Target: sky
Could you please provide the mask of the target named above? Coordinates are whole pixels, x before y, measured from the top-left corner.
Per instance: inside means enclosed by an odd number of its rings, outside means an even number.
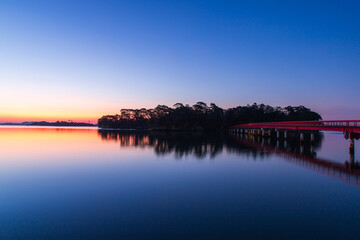
[[[0,122],[73,120],[94,122],[103,115],[119,113],[120,108],[152,108],[161,103],[170,106],[179,102],[192,105],[199,101],[214,103],[224,108],[255,103],[282,107],[304,105],[321,114],[324,119],[360,119],[359,93],[360,83],[360,3],[356,1],[226,1],[198,0],[186,1],[136,1],[94,1],[0,0]]]

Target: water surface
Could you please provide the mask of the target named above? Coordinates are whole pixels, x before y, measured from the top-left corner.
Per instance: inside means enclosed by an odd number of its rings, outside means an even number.
[[[348,142],[341,134],[329,133],[317,134],[315,145],[306,144],[301,148],[295,135],[285,143],[281,140],[230,136],[222,134],[142,133],[111,131],[101,131],[96,129],[38,128],[0,127],[0,239],[7,239],[358,239],[360,231],[360,188],[356,173],[356,163],[352,164],[353,169],[343,172],[326,167],[327,161],[349,168]],[[355,150],[355,162],[360,160],[359,155]]]

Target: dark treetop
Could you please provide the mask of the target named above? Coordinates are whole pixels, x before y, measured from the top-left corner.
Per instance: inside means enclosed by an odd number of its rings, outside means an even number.
[[[282,108],[280,107],[274,107],[267,105],[254,103],[253,105],[242,106],[226,109],[222,109],[212,102],[209,107],[205,102],[199,102],[192,106],[176,103],[172,108],[164,105],[159,105],[153,109],[121,109],[119,114],[102,116],[98,121],[98,127],[103,128],[132,129],[174,130],[220,130],[240,123],[261,122],[284,121],[295,121],[318,120],[322,119],[320,115],[303,106],[294,107],[290,106]]]

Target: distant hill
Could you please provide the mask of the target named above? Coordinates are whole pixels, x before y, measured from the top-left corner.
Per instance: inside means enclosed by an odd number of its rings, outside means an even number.
[[[10,122],[6,122],[4,123],[0,123],[0,125],[25,125],[27,124],[21,123],[14,123]]]
[[[88,127],[97,126],[96,124],[86,123],[81,122],[63,121],[50,122],[44,121],[36,121],[32,122],[28,122],[16,123],[8,122],[4,123],[0,123],[0,125],[26,126],[65,126],[72,127],[70,126],[83,127]]]

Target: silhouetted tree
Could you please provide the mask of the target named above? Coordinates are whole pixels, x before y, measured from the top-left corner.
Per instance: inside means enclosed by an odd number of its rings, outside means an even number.
[[[320,115],[303,106],[294,107],[290,106],[284,108],[271,106],[262,104],[255,104],[244,106],[240,106],[225,110],[212,103],[208,106],[205,102],[198,102],[191,107],[188,104],[176,103],[172,108],[165,105],[159,105],[154,109],[121,109],[120,114],[104,116],[98,120],[99,127],[104,128],[142,129],[175,130],[215,130],[224,129],[230,126],[242,123],[257,122],[290,121],[321,120],[322,119]]]

